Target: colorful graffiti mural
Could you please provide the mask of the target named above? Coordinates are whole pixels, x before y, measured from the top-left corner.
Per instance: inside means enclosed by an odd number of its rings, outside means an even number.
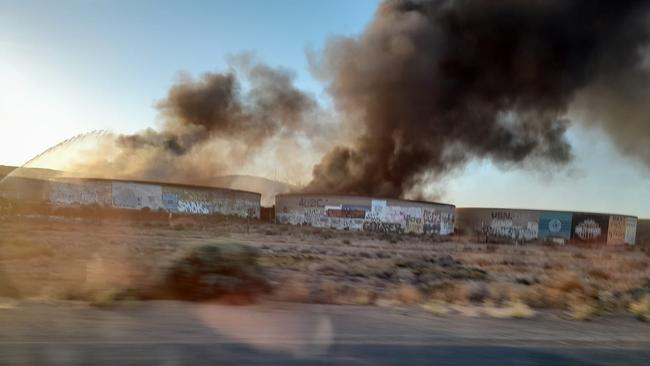
[[[572,221],[572,239],[577,241],[590,242],[606,242],[606,238],[609,221],[609,216],[596,214],[574,214]]]
[[[502,239],[522,242],[537,239],[538,235],[538,217],[537,213],[518,211],[490,210],[484,212],[481,227],[484,235],[492,240],[497,240]]]
[[[625,218],[624,216],[619,216],[613,215],[609,217],[609,220],[607,234],[607,244],[625,244],[625,235],[626,231]]]
[[[295,195],[278,195],[276,199],[276,222],[284,224],[300,225],[347,230],[360,230],[372,232],[378,232],[411,234],[448,235],[454,232],[454,206],[428,203],[396,200],[387,200],[358,197],[319,196],[314,197]]]
[[[568,240],[571,238],[571,234],[572,214],[564,212],[541,212],[539,218],[539,239],[554,238],[558,238]]]
[[[485,239],[506,242],[522,242],[542,239],[554,239],[571,240],[577,242],[620,244],[634,244],[636,225],[636,218],[619,215],[546,211],[510,209],[472,208],[459,208],[457,212],[459,227],[463,230],[468,230]]]
[[[216,214],[240,216],[246,218],[259,218],[260,214],[260,210],[259,197],[254,194],[246,194],[243,192],[237,195],[227,191],[188,187],[179,187],[163,186],[162,195],[162,201],[166,210],[170,212],[189,214],[206,215],[212,215]]]

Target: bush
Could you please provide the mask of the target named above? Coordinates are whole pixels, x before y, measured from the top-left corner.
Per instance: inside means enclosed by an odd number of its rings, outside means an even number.
[[[173,262],[166,272],[162,286],[163,293],[170,295],[177,299],[196,301],[238,296],[251,302],[257,294],[270,292],[270,287],[266,280],[263,276],[257,263],[258,252],[253,248],[244,245],[233,243],[216,243],[200,245],[193,247]]]
[[[645,295],[644,297],[637,301],[632,302],[629,306],[629,311],[638,319],[642,321],[650,321],[650,295]]]
[[[484,312],[488,315],[497,318],[509,318],[524,319],[531,318],[537,313],[526,304],[520,301],[516,301],[514,302],[510,302],[501,307],[485,307]]]
[[[396,292],[396,296],[397,300],[404,304],[410,305],[415,304],[421,302],[422,298],[420,292],[416,287],[408,285],[401,285]]]
[[[568,313],[569,317],[575,320],[582,320],[587,321],[599,316],[603,314],[603,310],[599,304],[591,299],[580,296],[572,296],[568,303]]]
[[[435,316],[441,316],[446,314],[449,313],[449,309],[447,305],[443,302],[439,301],[431,301],[420,306],[422,307],[422,308],[430,313]]]

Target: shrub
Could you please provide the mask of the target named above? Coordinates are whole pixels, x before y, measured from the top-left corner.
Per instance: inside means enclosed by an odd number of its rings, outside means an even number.
[[[584,292],[584,285],[577,273],[573,272],[564,271],[553,275],[547,284],[547,286],[551,288],[556,289],[564,293],[580,293]]]
[[[580,296],[572,296],[568,303],[568,313],[569,317],[575,320],[583,320],[587,321],[592,319],[602,314],[602,309],[597,302],[587,298]]]
[[[481,303],[485,301],[489,296],[489,292],[485,284],[478,282],[470,282],[466,287],[467,292],[466,293],[468,301],[474,303]]]
[[[311,291],[304,279],[296,278],[292,278],[277,286],[274,295],[276,299],[283,301],[298,302],[307,303],[312,301]],[[334,288],[328,288],[326,294],[321,294],[321,299],[324,303],[328,299],[332,300],[334,293],[328,291],[334,291]],[[328,295],[332,297],[327,298]],[[325,291],[322,288],[321,291]]]
[[[118,290],[114,289],[107,289],[102,291],[98,291],[94,293],[89,295],[89,304],[96,307],[103,308],[111,308],[115,306],[116,302],[119,298],[120,294]]]
[[[391,305],[396,304],[412,305],[420,303],[422,300],[422,296],[419,290],[415,287],[411,285],[403,284],[398,287],[391,290],[385,293],[378,301],[378,305],[385,304]]]
[[[526,304],[520,301],[506,303],[506,305],[502,307],[487,307],[483,310],[487,315],[498,318],[515,318],[520,319],[531,318],[537,313]]]
[[[629,311],[638,319],[645,322],[650,320],[650,294],[643,296],[639,301],[633,301],[629,306]]]
[[[421,302],[422,297],[419,291],[416,287],[409,285],[402,285],[397,289],[396,296],[399,301],[404,304],[415,304]]]
[[[610,275],[607,273],[601,270],[597,269],[593,269],[588,272],[588,274],[589,276],[594,279],[604,280],[608,280],[610,279]]]
[[[447,314],[449,312],[449,308],[447,306],[444,302],[436,301],[431,301],[421,305],[423,309],[436,316],[439,316]]]
[[[233,243],[216,243],[193,246],[180,257],[176,259],[166,271],[161,288],[162,292],[175,298],[197,301],[236,295],[252,300],[256,294],[268,292],[271,288],[263,276],[257,263],[258,252],[253,248],[244,245]]]

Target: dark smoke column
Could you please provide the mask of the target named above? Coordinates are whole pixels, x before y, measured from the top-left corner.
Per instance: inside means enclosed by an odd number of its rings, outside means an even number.
[[[488,158],[500,164],[520,164],[527,161],[568,162],[573,155],[564,135],[570,121],[565,116],[576,95],[596,83],[607,85],[608,80],[621,80],[630,72],[638,72],[642,59],[641,49],[648,41],[647,18],[649,1],[489,0],[409,1],[384,1],[369,27],[357,38],[338,38],[330,41],[319,65],[319,71],[345,120],[361,132],[352,146],[335,146],[313,170],[313,181],[305,188],[309,191],[397,197],[415,189],[422,183],[424,173],[443,174],[473,158]]]

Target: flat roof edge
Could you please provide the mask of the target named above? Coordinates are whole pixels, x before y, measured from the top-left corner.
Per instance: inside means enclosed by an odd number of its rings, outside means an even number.
[[[161,185],[174,187],[191,188],[195,188],[209,190],[219,190],[226,191],[256,195],[261,197],[262,193],[222,187],[212,186],[206,186],[191,184],[168,182],[159,182],[140,180],[117,179],[99,178],[89,178],[67,177],[38,178],[30,177],[23,177],[17,176],[13,178],[28,179],[38,181],[58,181],[62,182],[69,181],[83,181],[106,182],[133,183],[138,184]]]
[[[431,201],[417,200],[413,200],[397,198],[381,197],[369,196],[357,195],[335,194],[306,193],[285,193],[281,194],[278,194],[274,197],[298,197],[302,196],[307,197],[318,196],[352,198],[356,198],[376,200],[391,200],[409,202],[416,203],[433,204],[437,205],[448,206],[456,208],[456,206],[452,204]]]
[[[519,208],[495,207],[456,207],[457,210],[494,210],[517,211],[524,211],[547,212],[559,213],[582,214],[601,215],[616,216],[620,216],[639,219],[638,216],[625,214],[616,213],[598,212],[586,211],[564,210],[540,209]]]

